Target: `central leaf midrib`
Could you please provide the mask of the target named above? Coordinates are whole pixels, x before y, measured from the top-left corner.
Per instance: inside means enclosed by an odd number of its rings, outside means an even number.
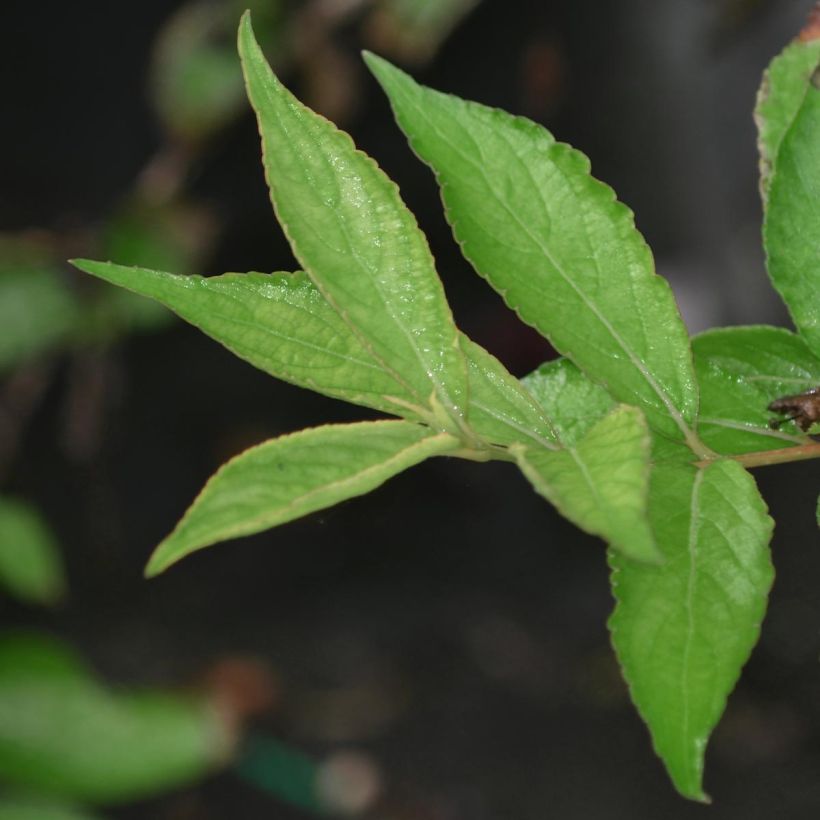
[[[684,746],[684,759],[686,759],[690,738],[690,713],[689,696],[690,684],[689,677],[692,646],[695,632],[695,623],[694,600],[697,575],[697,551],[700,522],[700,490],[705,472],[705,469],[698,469],[694,478],[691,492],[689,529],[687,539],[687,547],[688,569],[685,600],[686,624],[686,632],[682,655],[681,683],[682,723],[681,740]]]
[[[384,373],[384,369],[381,364],[374,361],[363,360],[347,354],[322,346],[301,338],[289,336],[281,331],[255,321],[232,317],[220,312],[210,314],[215,319],[221,319],[231,324],[247,327],[267,335],[292,343],[296,346],[301,346],[335,358]],[[305,311],[312,318],[316,317],[308,311]]]
[[[337,220],[344,240],[351,255],[369,272],[371,281],[385,312],[399,329],[434,388],[441,397],[451,408],[455,409],[456,405],[443,384],[429,365],[416,344],[412,333],[401,318],[396,314],[379,284],[378,276],[374,276],[371,265],[360,255],[352,242],[346,224],[342,221]],[[321,278],[310,265],[311,269],[317,285],[342,318],[361,339],[361,331],[350,322],[346,315],[335,302],[322,284]],[[270,87],[270,78],[263,74],[262,80],[272,108],[276,109],[277,101],[275,90]],[[382,365],[401,383],[407,383],[373,349],[373,354]],[[312,141],[317,148],[320,141],[313,133],[312,123],[308,123],[308,128],[303,131],[303,137]],[[290,139],[290,131],[284,117],[278,123],[286,138]],[[426,404],[426,397],[419,396],[417,391],[409,385],[406,385],[417,400]],[[351,139],[350,147],[367,162],[374,162],[356,148]],[[302,112],[289,106],[296,117],[301,118]],[[271,191],[275,187],[271,179]],[[394,185],[391,181],[387,180],[387,185]],[[304,169],[297,165],[304,175]],[[320,150],[319,155],[326,159]]]
[[[408,445],[387,458],[342,479],[336,480],[312,489],[276,508],[267,510],[262,514],[246,520],[240,525],[221,531],[218,540],[225,540],[245,531],[249,525],[255,527],[269,519],[277,517],[295,508],[323,492],[345,488],[368,476],[373,473],[399,461],[407,454],[423,447],[449,442],[454,450],[460,443],[455,437],[448,433],[438,433],[420,439]],[[401,422],[389,421],[376,423],[396,424]],[[185,523],[184,518],[180,523],[180,531]],[[214,477],[219,476],[219,471]]]
[[[490,416],[506,426],[515,432],[523,434],[527,436],[540,446],[551,451],[558,451],[562,446],[557,446],[544,438],[530,428],[522,426],[509,417],[504,413],[496,408],[487,406],[478,401],[471,399],[468,405],[483,411]],[[560,437],[556,435],[560,445],[561,443]]]
[[[603,326],[662,402],[669,415],[687,439],[691,432],[680,412],[637,355],[584,292],[576,284],[558,263],[545,245],[504,201],[491,184],[484,168],[449,139],[436,125],[422,107],[416,106],[422,117],[427,123],[451,149],[478,171],[495,200],[519,226],[544,255],[561,278],[577,295]]]

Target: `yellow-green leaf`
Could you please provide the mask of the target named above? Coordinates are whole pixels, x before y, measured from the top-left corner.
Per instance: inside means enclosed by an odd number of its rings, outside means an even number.
[[[267,441],[240,454],[225,464],[208,482],[172,533],[157,548],[147,565],[146,575],[156,575],[192,552],[221,541],[262,531],[375,489],[392,476],[429,457],[453,451],[460,446],[457,438],[408,421],[380,421],[326,426],[306,430]]]

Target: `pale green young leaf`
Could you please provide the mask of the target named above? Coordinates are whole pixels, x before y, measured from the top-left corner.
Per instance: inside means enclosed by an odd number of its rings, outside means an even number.
[[[755,110],[755,120],[758,130],[758,144],[760,159],[760,185],[764,203],[766,202],[771,173],[783,139],[802,104],[811,81],[811,77],[820,59],[820,39],[797,39],[786,47],[769,65],[763,76]]]
[[[394,414],[415,417],[412,394],[383,368],[303,273],[231,273],[214,277],[184,276],[87,260],[75,260],[74,264],[80,269],[140,294],[158,300],[246,361],[273,376],[327,395]]]
[[[614,408],[616,403],[607,392],[593,381],[568,359],[559,358],[545,363],[521,380],[554,423],[559,439],[566,445],[573,444]],[[692,462],[695,458],[691,449],[678,439],[666,437],[654,431],[651,437],[651,462],[656,463],[671,461]]]
[[[613,410],[573,444],[561,450],[548,450],[542,447],[514,443],[510,448],[523,472],[537,491],[555,505],[559,512],[587,532],[602,536],[617,550],[629,557],[645,561],[656,561],[660,557],[650,528],[646,510],[650,469],[650,437],[643,414],[638,408],[620,406]]]
[[[820,199],[820,73],[818,65],[805,89],[805,94],[792,122],[783,136],[770,178],[763,233],[769,276],[788,308],[796,327],[814,354],[820,357],[820,258],[817,251],[820,246],[820,223],[817,204]]]
[[[112,692],[97,681],[69,649],[54,641],[33,636],[17,636],[0,639],[0,779],[7,785],[44,795],[95,803],[141,798],[197,779],[225,760],[231,748],[230,732],[216,707],[201,700],[149,690],[127,693]]]
[[[461,442],[454,437],[411,422],[393,420],[326,426],[306,430],[267,441],[240,454],[222,466],[207,483],[172,533],[156,548],[146,569],[147,576],[156,575],[192,552],[221,541],[262,531],[375,489],[392,476],[430,457],[457,450]]]
[[[20,600],[47,605],[54,605],[62,599],[66,590],[63,563],[54,536],[40,514],[30,505],[14,499],[0,498],[0,586]]]
[[[658,566],[627,561],[613,552],[610,556],[616,606],[609,623],[613,643],[637,709],[648,725],[656,751],[662,759],[678,791],[695,800],[708,800],[702,788],[704,754],[709,735],[723,712],[728,697],[758,638],[773,574],[768,545],[773,525],[751,475],[734,461],[717,461],[704,468],[681,464],[658,465],[653,470],[650,492],[650,514],[657,541],[665,560]]]
[[[516,442],[531,442],[547,447],[556,446],[558,440],[554,426],[549,416],[520,381],[511,375],[497,359],[465,335],[460,335],[461,346],[468,363],[469,395],[468,423],[472,430],[485,440],[495,444],[506,445]]]
[[[577,366],[567,359],[559,358],[544,363],[521,380],[524,385],[556,427],[558,438],[567,446],[574,444],[615,407],[616,403],[604,389],[590,380]]]
[[[380,361],[413,394],[415,403],[430,406],[432,396],[456,422],[466,406],[466,366],[458,341],[458,335],[426,239],[400,197],[397,188],[368,156],[356,149],[349,136],[299,102],[274,76],[255,40],[247,13],[240,24],[239,47],[249,97],[257,115],[262,142],[265,172],[274,209],[298,260],[329,302]]]
[[[782,429],[772,430],[767,422],[777,415],[766,409],[772,401],[784,395],[799,393],[820,383],[820,360],[813,356],[801,338],[785,329],[762,325],[724,328],[704,332],[693,339],[696,370],[700,386],[701,403],[698,432],[703,441],[714,450],[723,454],[738,454],[808,443],[810,439],[793,424],[786,424]]]
[[[697,392],[687,334],[667,282],[655,275],[651,253],[635,227],[632,213],[614,198],[612,190],[590,176],[588,159],[567,145],[557,143],[549,132],[531,121],[426,88],[380,58],[366,54],[366,60],[389,97],[399,123],[419,157],[433,168],[440,186],[448,217],[463,253],[524,320],[544,334],[554,346],[621,401],[642,407],[652,427],[697,445],[689,428],[697,409]]]

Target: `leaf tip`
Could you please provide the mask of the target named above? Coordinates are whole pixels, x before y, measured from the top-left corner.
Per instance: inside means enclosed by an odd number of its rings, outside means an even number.
[[[370,70],[374,73],[388,61],[381,57],[366,49],[362,49],[361,54],[363,60]]]
[[[143,575],[147,579],[151,579],[161,574],[179,559],[168,555],[167,544],[167,539],[158,545],[151,555],[145,567]]]
[[[694,789],[679,789],[680,794],[684,797],[695,802],[705,805],[711,805],[713,801],[710,795],[708,794],[698,784],[698,787]]]
[[[92,273],[92,271],[88,269],[92,267],[96,264],[93,260],[82,258],[72,258],[67,260],[68,264],[81,271],[88,273]]]
[[[410,79],[407,74],[384,58],[367,50],[362,50],[362,57],[366,65],[377,81],[386,90],[387,85],[391,79],[397,77],[405,79]]]
[[[246,9],[241,16],[238,29],[238,49],[241,57],[245,57],[248,53],[248,49],[253,46],[258,47],[253,29],[250,9]]]

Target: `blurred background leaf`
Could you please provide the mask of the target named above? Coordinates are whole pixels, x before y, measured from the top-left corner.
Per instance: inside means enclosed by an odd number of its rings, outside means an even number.
[[[0,235],[0,353],[0,375],[24,362],[54,349],[67,340],[77,326],[79,315],[78,302],[70,287],[68,278],[61,273],[60,265],[51,247],[47,235],[30,234],[26,235]]]
[[[23,601],[53,606],[62,599],[66,591],[66,584],[62,562],[54,536],[40,514],[33,506],[21,501],[0,497],[0,584],[8,592]]]
[[[226,725],[213,705],[205,700],[151,690],[124,693],[111,691],[95,679],[78,656],[56,640],[31,634],[0,638],[0,782],[39,793],[92,803],[104,803],[140,797],[186,783],[204,775],[227,760],[233,743]]]
[[[0,799],[0,820],[98,820],[97,816],[67,805],[30,797],[5,797]]]
[[[410,62],[423,62],[431,58],[447,36],[470,11],[479,4],[480,0],[382,0],[376,4],[368,24],[367,33],[374,48]]]
[[[236,22],[244,9],[251,7],[260,37],[271,57],[281,42],[279,35],[285,17],[278,0],[229,0],[225,2],[203,0],[184,5],[166,22],[156,41],[151,74],[151,87],[153,102],[163,124],[172,136],[186,143],[194,143],[207,137],[230,122],[245,106],[244,84],[236,57],[235,38]]]

